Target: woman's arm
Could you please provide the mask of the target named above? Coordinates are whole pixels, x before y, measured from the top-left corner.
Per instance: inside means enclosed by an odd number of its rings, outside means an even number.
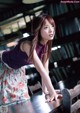
[[[45,94],[49,94],[49,92],[43,80],[43,77],[42,79],[42,89],[44,93]],[[47,61],[43,64],[47,74],[49,75],[49,67],[48,69],[49,63],[49,59],[47,59]]]
[[[37,55],[36,50],[34,50],[33,53],[33,60],[35,67],[40,74],[43,80],[43,81],[47,88],[51,96],[51,100],[50,98],[51,102],[54,98],[57,99],[57,95],[51,82],[51,80],[48,73],[47,73],[45,68],[44,67],[42,63]]]
[[[42,78],[42,89],[45,95],[45,98],[48,100],[50,97],[50,95],[48,90]],[[45,64],[43,64],[45,69],[49,76],[49,60],[48,58],[46,62],[43,63]],[[62,98],[62,96],[60,90],[55,90],[58,96],[58,98]]]

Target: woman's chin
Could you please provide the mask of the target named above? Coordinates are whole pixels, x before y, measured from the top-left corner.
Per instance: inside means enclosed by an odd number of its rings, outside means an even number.
[[[54,38],[55,37],[50,37],[49,40],[53,40]]]

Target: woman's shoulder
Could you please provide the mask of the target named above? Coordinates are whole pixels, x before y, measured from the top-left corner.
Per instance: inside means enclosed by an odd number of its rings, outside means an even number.
[[[26,41],[28,40],[24,41],[20,44],[20,50],[24,52],[29,56],[30,52],[31,45],[31,41]]]
[[[31,45],[31,42],[29,41],[25,41],[21,43],[20,46],[22,49],[23,50],[29,49]]]
[[[30,46],[33,38],[33,36],[30,35],[31,36],[25,37],[25,38],[22,38],[18,41],[18,45],[20,46],[21,50],[23,50],[24,48],[27,48],[28,50],[29,46]],[[22,49],[23,48],[23,49]]]

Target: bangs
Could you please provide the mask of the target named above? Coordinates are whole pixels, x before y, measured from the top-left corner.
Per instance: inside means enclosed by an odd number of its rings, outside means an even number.
[[[56,28],[55,23],[52,17],[48,16],[47,15],[45,19],[47,19],[52,26],[54,26],[54,28]],[[45,26],[46,23],[44,19],[43,25],[44,24]]]

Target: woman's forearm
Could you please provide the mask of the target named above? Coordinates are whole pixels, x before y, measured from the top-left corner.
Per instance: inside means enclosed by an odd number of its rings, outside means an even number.
[[[45,94],[49,94],[49,92],[43,80],[43,77],[42,79],[42,89],[44,93]],[[48,65],[44,65],[44,67],[48,75],[49,75]]]
[[[49,94],[49,92],[42,78],[42,89],[44,93],[45,94]]]
[[[55,93],[56,93],[52,84],[51,80],[49,76],[45,71],[44,69],[41,73],[40,71],[41,78],[42,76],[43,81],[46,86],[48,90],[51,95]]]

